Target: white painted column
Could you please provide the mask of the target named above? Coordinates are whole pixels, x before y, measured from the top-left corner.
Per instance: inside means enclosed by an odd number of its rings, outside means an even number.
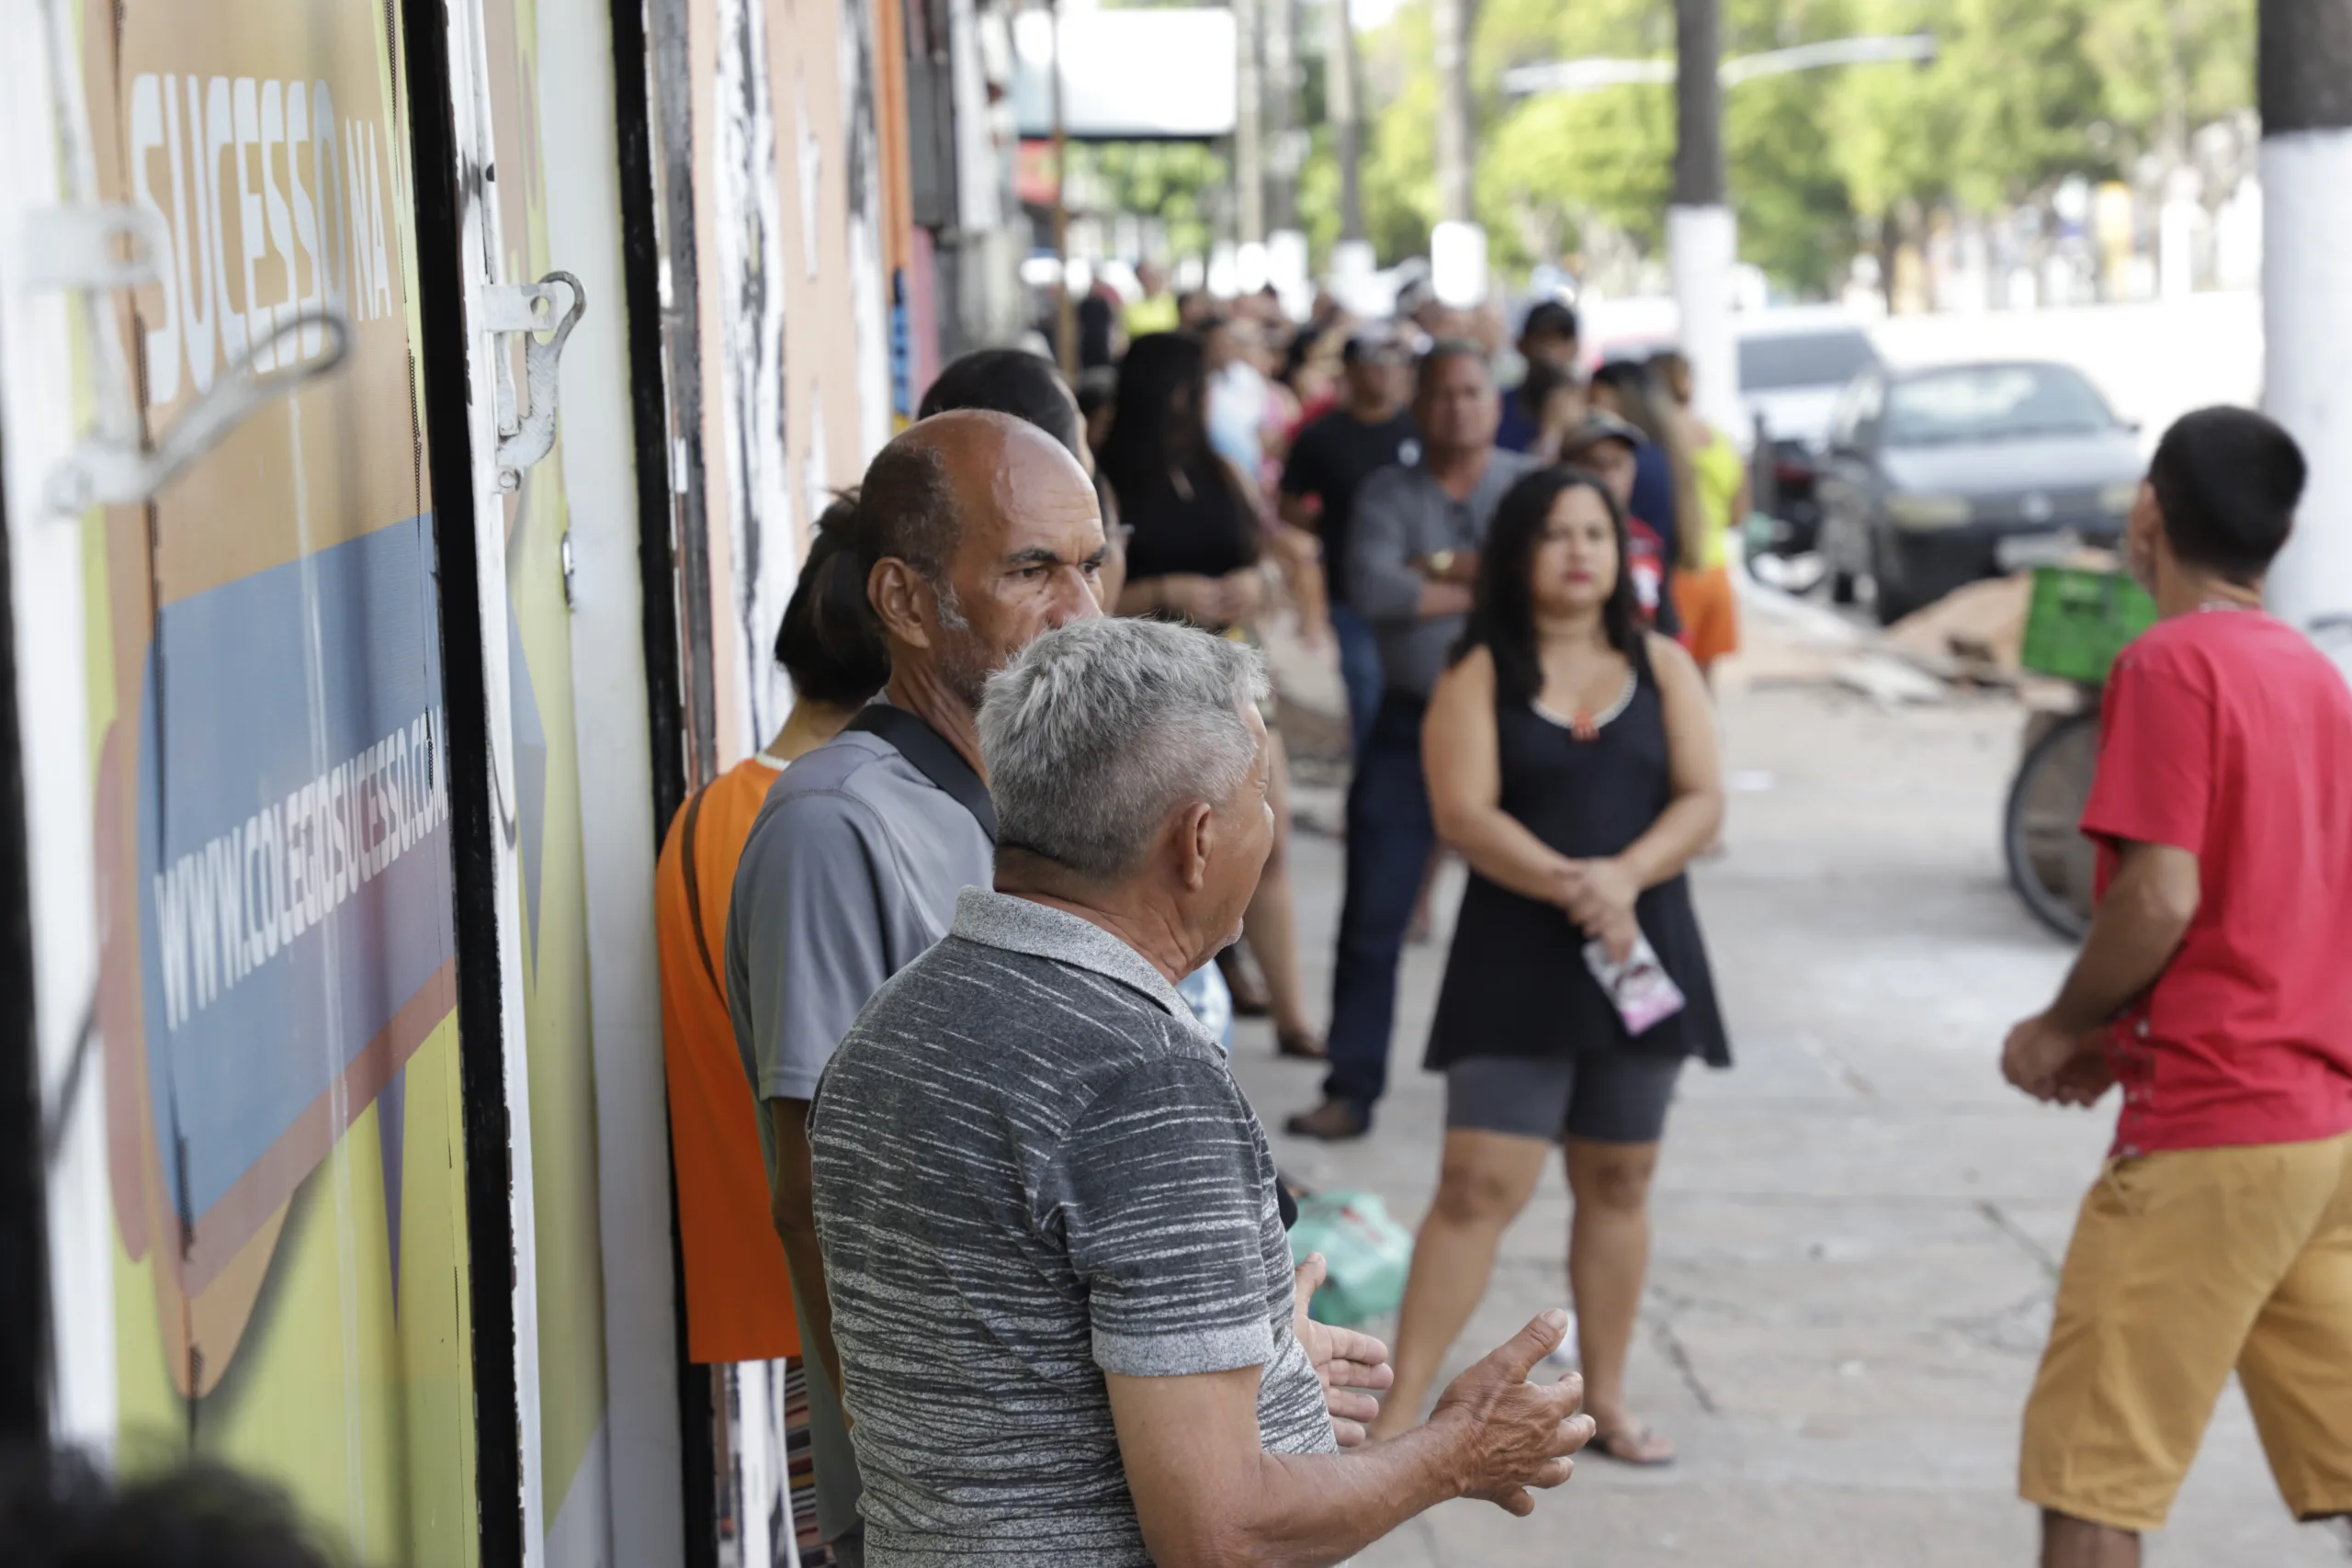
[[[75,383],[75,306],[67,294],[30,286],[27,237],[36,214],[76,197],[96,198],[74,13],[62,0],[0,0],[0,36],[13,40],[0,65],[0,477],[5,504],[29,874],[28,888],[37,978],[34,1003],[40,1107],[61,1138],[45,1168],[51,1427],[59,1438],[111,1458],[119,1422],[112,1268],[115,1242],[99,1043],[94,1032],[76,1065],[96,990],[98,960],[83,573],[85,518],[51,512],[44,496],[48,477],[74,448],[85,411],[62,391]],[[109,297],[81,320],[112,333],[119,320]]]
[[[1681,346],[1693,372],[1693,406],[1702,418],[1736,438],[1745,434],[1731,319],[1733,276],[1736,256],[1736,220],[1725,197],[1725,163],[1721,132],[1720,0],[1677,0],[1677,141],[1673,193],[1667,223],[1669,267],[1681,321]]]
[[[2267,354],[2266,410],[2296,437],[2311,468],[2294,536],[2269,576],[2271,604],[2281,616],[2305,628],[2352,678],[2352,0],[2261,0],[2257,77],[2264,133],[2258,157],[2263,194],[2263,275]]]
[[[607,1404],[605,1434],[613,1563],[666,1568],[681,1563],[684,1539],[666,1088],[651,891],[657,846],[650,802],[652,773],[627,334],[628,301],[623,269],[610,13],[605,0],[538,0],[538,105],[549,254],[557,265],[577,274],[592,304],[569,343],[562,368],[560,457],[572,549],[572,677],[587,929]]]
[[[1745,435],[1747,422],[1742,411],[1731,299],[1736,249],[1736,218],[1727,205],[1669,208],[1667,218],[1669,267],[1681,322],[1681,346],[1693,369],[1695,408],[1702,418],[1736,438]]]

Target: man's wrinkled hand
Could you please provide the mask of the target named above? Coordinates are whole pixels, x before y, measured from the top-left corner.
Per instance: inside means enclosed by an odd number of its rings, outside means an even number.
[[[1328,1264],[1320,1254],[1313,1254],[1295,1269],[1294,1330],[1322,1383],[1335,1437],[1340,1448],[1357,1447],[1366,1440],[1365,1424],[1377,1417],[1380,1407],[1377,1394],[1390,1387],[1395,1378],[1385,1345],[1375,1337],[1349,1329],[1316,1322],[1307,1314],[1310,1298],[1328,1278]]]
[[[1548,1387],[1527,1382],[1532,1369],[1561,1343],[1568,1322],[1566,1313],[1554,1308],[1539,1315],[1512,1338],[1458,1377],[1438,1402],[1430,1425],[1451,1429],[1461,1446],[1463,1494],[1487,1500],[1521,1517],[1532,1512],[1532,1489],[1546,1489],[1564,1483],[1574,1472],[1572,1455],[1589,1442],[1597,1430],[1592,1416],[1577,1414],[1583,1393],[1582,1378],[1572,1372]]]

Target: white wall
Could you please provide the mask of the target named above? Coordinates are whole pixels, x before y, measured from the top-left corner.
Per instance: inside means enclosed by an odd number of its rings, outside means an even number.
[[[538,0],[538,100],[550,257],[581,278],[589,306],[569,343],[561,368],[561,459],[573,555],[572,668],[587,914],[607,1393],[605,1452],[609,1460],[612,1562],[641,1568],[679,1563],[683,1540],[668,1134],[652,895],[656,849],[631,413],[608,6],[598,0]]]

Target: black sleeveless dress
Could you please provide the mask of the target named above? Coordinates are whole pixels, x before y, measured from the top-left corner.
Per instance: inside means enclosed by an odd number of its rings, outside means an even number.
[[[1562,1057],[1587,1051],[1621,1050],[1664,1056],[1697,1056],[1720,1068],[1732,1061],[1687,877],[1680,875],[1640,894],[1634,909],[1641,928],[1686,999],[1683,1010],[1634,1038],[1582,956],[1587,938],[1562,909],[1500,886],[1473,872],[1462,903],[1425,1064],[1432,1071],[1471,1057]],[[1577,739],[1566,718],[1498,694],[1497,709],[1502,807],[1552,849],[1578,860],[1618,854],[1647,830],[1671,802],[1668,741],[1660,696],[1645,649],[1635,651],[1627,692],[1590,739]]]

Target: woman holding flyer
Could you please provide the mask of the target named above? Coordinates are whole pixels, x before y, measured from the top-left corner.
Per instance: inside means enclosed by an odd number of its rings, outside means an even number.
[[[1411,1426],[1450,1347],[1483,1292],[1501,1232],[1531,1196],[1550,1145],[1562,1143],[1575,1208],[1568,1258],[1588,1411],[1600,1427],[1588,1451],[1637,1465],[1668,1463],[1674,1449],[1630,1412],[1623,1380],[1648,1256],[1647,1191],[1676,1077],[1688,1055],[1726,1067],[1731,1060],[1684,868],[1714,837],[1722,814],[1722,789],[1707,688],[1690,655],[1672,640],[1643,630],[1625,561],[1626,524],[1611,493],[1589,474],[1559,468],[1528,476],[1501,501],[1487,542],[1469,628],[1430,697],[1423,757],[1437,829],[1471,864],[1426,1064],[1447,1074],[1447,1128],[1439,1190],[1419,1234],[1402,1309],[1394,1386],[1375,1433],[1387,1436]]]

